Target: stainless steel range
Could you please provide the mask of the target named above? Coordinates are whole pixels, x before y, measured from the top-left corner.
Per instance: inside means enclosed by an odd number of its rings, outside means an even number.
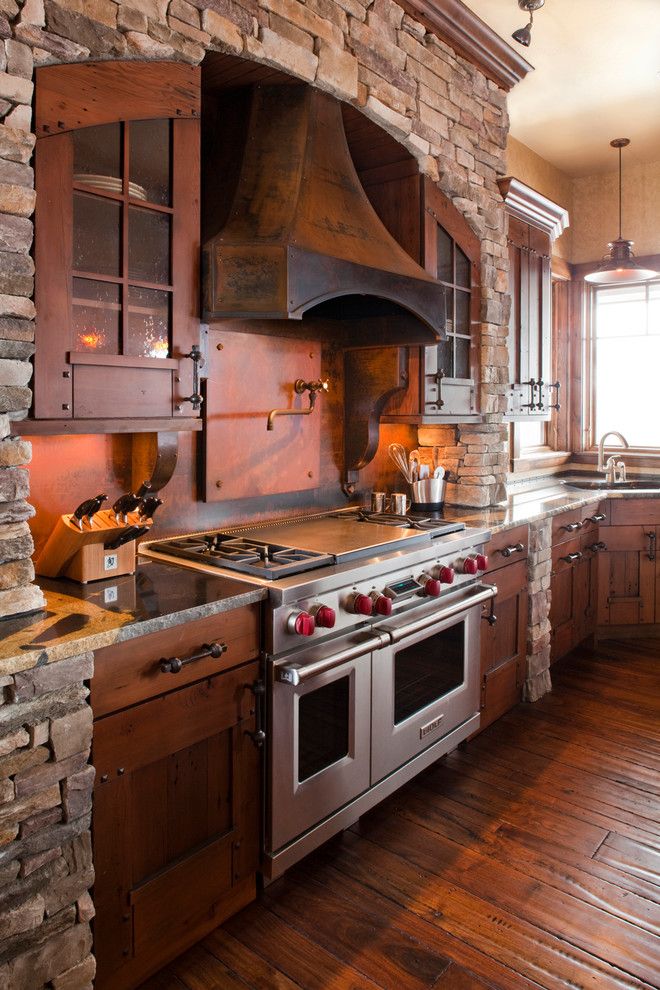
[[[272,879],[471,734],[479,727],[479,631],[483,614],[497,590],[480,580],[488,565],[482,551],[490,532],[427,518],[370,517],[360,510],[344,510],[317,516],[142,544],[140,553],[191,567],[241,573],[245,580],[266,586],[269,591],[265,637],[267,799],[264,872]]]

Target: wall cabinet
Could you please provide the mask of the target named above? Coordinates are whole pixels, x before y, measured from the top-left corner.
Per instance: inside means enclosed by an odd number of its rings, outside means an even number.
[[[509,177],[499,183],[509,216],[508,244],[509,248],[509,290],[511,301],[508,344],[509,352],[509,382],[507,417],[511,420],[549,419],[553,408],[559,404],[559,388],[552,381],[552,291],[551,265],[552,241],[568,224],[568,214],[564,209],[513,178]]]
[[[93,759],[96,771],[93,823],[96,916],[95,945],[98,969],[95,985],[101,990],[130,990],[254,898],[259,855],[261,776],[260,751],[251,737],[257,730],[258,704],[253,690],[259,679],[258,648],[258,606],[250,606],[97,651],[91,699],[94,712]],[[207,656],[183,666],[177,674],[162,670],[165,660],[206,653],[213,643],[223,648],[219,656]]]
[[[200,425],[198,406],[188,400],[194,394],[192,348],[199,343],[199,143],[200,69],[173,63],[136,64],[104,62],[37,69],[35,179],[38,196],[35,218],[36,305],[37,313],[33,419],[25,432],[103,432],[195,428]]]
[[[607,545],[607,552],[603,553],[599,562],[598,608],[597,621],[599,627],[634,626],[647,626],[660,622],[660,567],[656,550],[660,536],[660,500],[635,499],[613,500],[610,504],[610,524],[602,530],[602,538]]]
[[[528,615],[528,581],[527,572],[528,528],[526,525],[495,535],[488,545],[489,571],[498,591],[494,604],[497,621],[489,624],[490,604],[483,608],[481,635],[481,730],[502,715],[520,700],[525,676]]]
[[[445,287],[447,340],[439,344],[424,348],[409,348],[408,390],[390,401],[381,418],[385,422],[425,423],[468,422],[479,419],[478,392],[480,349],[480,242],[463,217],[430,180],[418,174],[416,164],[397,163],[393,166],[371,170],[360,175],[368,196],[384,224],[403,247]]]
[[[608,518],[600,506],[560,514],[553,519],[553,530],[550,621],[552,629],[551,636],[551,663],[565,655],[595,631],[598,578],[598,557],[605,552],[605,542],[599,526]]]

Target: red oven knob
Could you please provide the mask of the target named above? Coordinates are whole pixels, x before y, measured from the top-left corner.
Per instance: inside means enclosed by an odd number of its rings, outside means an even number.
[[[314,618],[316,626],[323,628],[331,629],[335,626],[336,618],[335,610],[328,606],[324,605],[320,605],[316,610],[314,614]]]
[[[422,579],[425,594],[430,597],[439,597],[441,593],[441,581],[423,574]]]
[[[438,578],[442,584],[453,584],[455,576],[455,571],[453,567],[449,566],[440,566],[438,573]]]
[[[471,556],[464,559],[462,567],[463,573],[471,575],[476,575],[479,569],[477,560],[476,556]]]
[[[312,615],[303,611],[292,613],[289,617],[287,624],[288,631],[295,634],[309,637],[313,635],[315,628],[315,621]]]
[[[373,603],[376,614],[384,616],[391,616],[393,607],[392,600],[388,597],[377,592],[371,592],[370,597]]]
[[[477,564],[478,571],[486,571],[488,567],[488,557],[483,554],[477,554],[476,560]]]
[[[349,603],[349,611],[351,611],[355,614],[366,616],[371,616],[373,612],[373,603],[371,598],[367,595],[360,593],[355,593]]]

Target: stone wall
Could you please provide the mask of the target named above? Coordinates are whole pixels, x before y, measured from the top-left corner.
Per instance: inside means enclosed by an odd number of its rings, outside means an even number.
[[[522,699],[532,702],[537,700],[551,689],[550,667],[551,627],[549,616],[551,599],[552,542],[552,518],[530,524],[529,535],[528,576],[528,610],[527,670]]]
[[[92,655],[85,654],[0,678],[0,926],[0,986],[18,990],[89,990],[95,973],[90,925],[94,910],[89,891],[93,882],[90,825],[94,769],[88,764],[92,731],[92,715],[83,681],[92,676]]]
[[[390,0],[135,0],[0,0],[0,415],[0,438],[21,430],[17,422],[26,416],[31,400],[29,385],[34,336],[33,266],[30,254],[35,195],[30,161],[35,139],[30,129],[34,66],[91,59],[171,59],[199,63],[207,50],[220,50],[272,65],[354,104],[404,144],[418,158],[420,170],[434,179],[482,240],[482,368],[481,397],[486,423],[453,430],[447,453],[456,462],[448,499],[458,504],[483,506],[502,498],[506,461],[501,424],[506,378],[506,222],[496,181],[504,172],[508,122],[505,92]],[[0,616],[30,611],[43,605],[28,560],[31,550],[26,521],[32,511],[27,503],[29,444],[13,438],[0,442],[0,562]]]

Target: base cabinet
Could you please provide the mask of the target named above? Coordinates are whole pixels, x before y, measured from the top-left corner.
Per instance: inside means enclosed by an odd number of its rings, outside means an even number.
[[[101,717],[95,721],[93,758],[96,771],[93,826],[95,871],[95,949],[98,967],[96,990],[131,990],[255,897],[259,853],[260,815],[260,753],[250,736],[257,729],[254,685],[259,676],[259,663],[252,660]],[[161,677],[176,683],[176,676],[166,673]],[[221,621],[216,640],[223,641]],[[199,651],[199,644],[189,647],[191,653]]]
[[[498,590],[493,608],[497,622],[489,623],[490,605],[484,608],[482,620],[481,641],[481,729],[485,728],[520,701],[525,675],[528,610],[527,571],[527,546],[528,532],[526,525],[495,536],[488,547],[490,574]]]
[[[551,664],[565,655],[595,632],[596,624],[598,575],[598,559],[605,551],[606,544],[600,529],[607,516],[600,507],[576,510],[559,515],[553,519],[553,531],[550,620],[551,626]]]

